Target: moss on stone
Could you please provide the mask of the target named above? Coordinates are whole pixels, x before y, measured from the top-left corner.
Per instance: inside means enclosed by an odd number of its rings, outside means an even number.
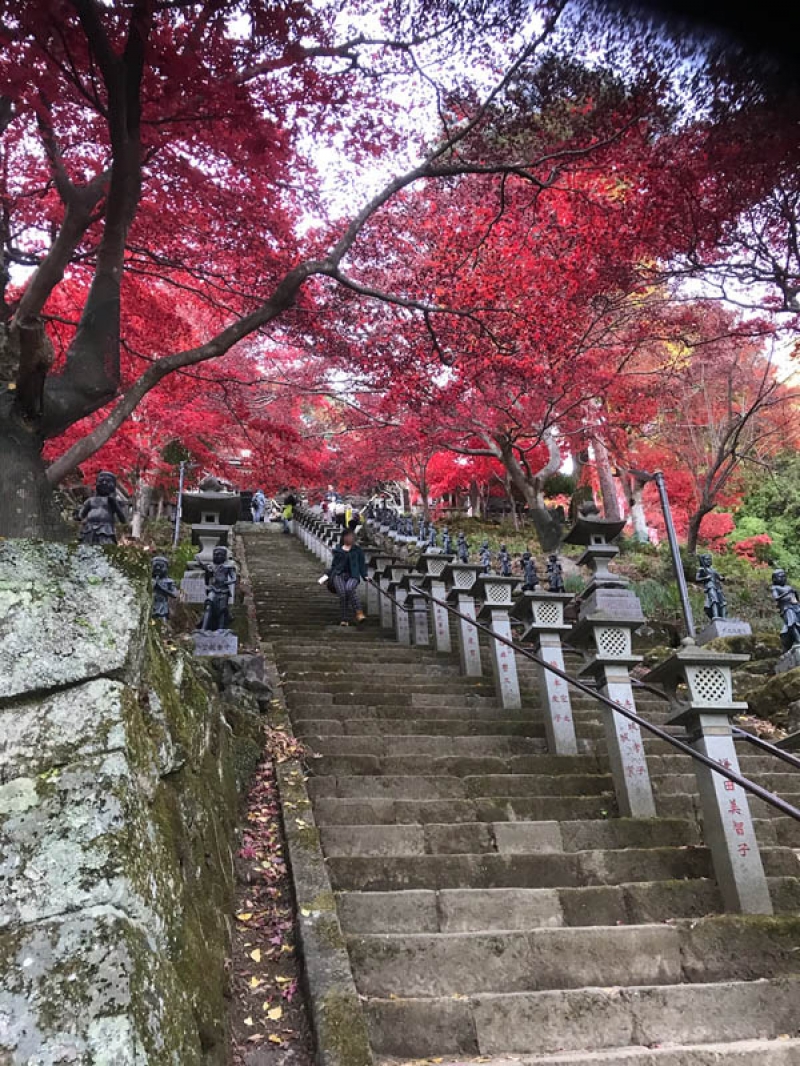
[[[303,826],[301,827],[296,827],[292,830],[291,834],[298,847],[306,851],[314,851],[319,849],[321,845],[319,830],[314,826]]]
[[[372,1058],[365,1026],[359,1023],[362,1016],[361,1006],[356,997],[338,990],[331,990],[324,998],[322,1005],[322,1030],[319,1035],[321,1057],[332,1056],[339,1066],[371,1066]]]

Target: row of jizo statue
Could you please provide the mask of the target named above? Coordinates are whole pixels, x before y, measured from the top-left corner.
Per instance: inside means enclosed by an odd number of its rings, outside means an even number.
[[[116,524],[128,522],[125,510],[117,495],[116,475],[108,471],[101,471],[97,476],[94,494],[86,500],[75,516],[81,522],[79,537],[81,543],[92,545],[117,544]],[[228,632],[231,624],[231,601],[237,577],[236,569],[225,546],[216,546],[213,551],[211,564],[197,561],[205,576],[206,594],[198,631],[203,633]],[[165,556],[157,556],[152,559],[152,618],[162,620],[169,618],[171,601],[180,598],[179,586],[168,574],[169,563]]]
[[[93,545],[113,544],[117,542],[116,523],[128,521],[124,508],[117,496],[117,477],[109,471],[101,471],[97,476],[94,494],[86,500],[76,515],[81,524],[79,538],[82,543]],[[216,546],[210,563],[198,562],[205,575],[206,594],[198,632],[228,632],[231,624],[231,603],[236,581],[236,569],[225,546]],[[440,541],[436,526],[422,516],[415,525],[413,517],[402,515],[387,506],[369,506],[365,516],[409,542],[415,540],[419,547],[454,555],[463,563],[470,562],[470,546],[463,531],[459,531],[454,542],[448,526],[443,527]],[[781,639],[785,651],[800,646],[800,601],[784,570],[779,568],[772,573],[771,593],[783,622]],[[728,607],[723,586],[724,578],[714,566],[711,554],[701,554],[695,580],[705,591],[704,609],[709,621],[728,618]],[[152,559],[153,617],[161,620],[168,618],[170,601],[179,597],[178,585],[169,577],[167,558],[160,556]],[[505,544],[501,544],[496,561],[485,539],[478,553],[485,573],[497,572],[502,576],[513,576],[514,561]],[[523,579],[523,591],[532,591],[540,587],[539,572],[531,552],[524,552],[517,561],[517,568]],[[545,578],[547,591],[564,592],[563,570],[556,553],[551,553],[546,563]]]

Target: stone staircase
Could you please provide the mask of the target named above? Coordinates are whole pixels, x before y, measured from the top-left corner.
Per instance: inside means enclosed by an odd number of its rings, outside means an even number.
[[[274,645],[295,732],[313,753],[308,784],[356,986],[363,999],[375,1061],[478,1057],[555,1066],[705,1066],[709,1064],[800,1065],[800,918],[792,916],[800,903],[799,826],[757,800],[752,804],[777,917],[764,919],[724,914],[697,818],[698,805],[691,761],[660,740],[645,741],[660,818],[646,821],[617,818],[598,708],[587,696],[573,700],[581,755],[547,755],[533,663],[520,663],[523,710],[502,710],[489,681],[461,678],[456,657],[399,645],[372,620],[360,630],[338,628],[338,600],[316,584],[321,565],[292,538],[260,532],[244,536],[261,637]],[[743,747],[742,772],[800,804],[800,777],[789,768]],[[666,721],[665,705],[649,695],[638,706],[653,721]]]

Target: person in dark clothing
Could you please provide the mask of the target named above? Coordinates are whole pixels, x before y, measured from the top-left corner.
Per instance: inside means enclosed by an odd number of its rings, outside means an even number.
[[[366,619],[357,593],[359,582],[367,577],[366,561],[363,551],[355,542],[354,532],[346,529],[341,536],[340,545],[334,549],[329,577],[340,599],[341,611],[341,626],[348,626],[352,616],[359,625]]]

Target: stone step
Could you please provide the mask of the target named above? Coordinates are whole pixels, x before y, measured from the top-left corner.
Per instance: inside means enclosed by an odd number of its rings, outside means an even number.
[[[323,798],[458,799],[523,796],[598,795],[611,793],[611,775],[597,774],[564,774],[559,776],[524,774],[520,773],[455,777],[401,775],[397,776],[345,776],[331,777],[313,776],[307,784],[312,801]]]
[[[384,756],[424,756],[434,758],[444,757],[507,756],[539,754],[546,755],[546,744],[543,739],[501,735],[467,736],[450,737],[402,734],[393,735],[384,733],[360,735],[332,735],[302,736],[302,742],[313,752],[333,756],[367,755]]]
[[[597,1052],[584,1052],[531,1057],[525,1056],[514,1061],[521,1066],[751,1066],[754,1062],[766,1066],[798,1066],[800,1062],[800,1040],[782,1036],[773,1040],[752,1040],[698,1044],[684,1044],[680,1046],[650,1048],[640,1046]],[[507,1060],[482,1059],[483,1066],[508,1066]]]
[[[531,888],[415,890],[376,892],[342,892],[338,898],[339,914],[343,929],[349,933],[379,934],[388,933],[457,933],[504,930],[528,930],[540,927],[640,924],[695,918],[722,913],[724,909],[718,887],[711,878],[687,880],[630,882],[617,885],[542,889]],[[769,878],[770,889],[776,913],[796,913],[800,904],[800,880],[789,878]]]
[[[407,775],[455,777],[497,775],[541,775],[608,774],[608,765],[602,766],[593,755],[561,756],[543,755],[457,756],[392,755],[382,756],[354,755],[324,755],[309,762],[309,769],[316,775],[346,776],[363,775],[403,776]]]
[[[334,716],[332,708],[324,706],[315,717],[308,716],[312,708],[295,711],[293,721],[295,734],[299,737],[323,734],[330,735],[346,735],[385,734],[410,736],[459,737],[463,738],[500,735],[543,740],[545,736],[544,725],[521,718],[498,717],[494,718],[466,718],[457,716],[405,717],[349,716],[343,713]]]
[[[438,854],[527,854],[539,852],[567,852],[606,849],[661,847],[678,847],[701,843],[697,823],[675,819],[613,819],[604,821],[592,820],[569,822],[544,821],[534,822],[517,821],[414,825],[369,825],[323,826],[320,831],[325,857],[360,856],[392,856]]]
[[[391,891],[399,889],[486,888],[546,888],[620,884],[624,882],[706,878],[712,876],[709,854],[704,847],[602,850],[565,853],[514,854],[471,854],[377,857],[345,857],[328,859],[328,867],[335,889],[342,891]],[[772,872],[779,876],[787,871],[779,869]]]
[[[761,977],[799,976],[800,963],[791,938],[800,921],[793,917],[746,919],[724,915],[666,924],[556,928],[540,928],[525,932],[357,935],[346,938],[357,988],[361,995],[384,998],[401,993],[409,998],[539,991],[597,986],[676,985],[683,983],[746,980]]]
[[[365,824],[374,825],[446,823],[456,825],[464,822],[538,820],[604,819],[615,813],[615,804],[611,796],[588,796],[499,797],[465,800],[397,800],[388,798],[348,799],[326,798],[317,800],[313,807],[317,825],[342,825]]]
[[[434,1055],[484,1056],[499,1055],[528,1055],[532,1050],[557,1056],[550,1066],[568,1066],[570,1052],[629,1053],[631,1046],[690,1045],[745,1041],[757,1043],[797,1032],[797,1004],[800,1000],[800,981],[795,979],[710,982],[705,984],[574,989],[569,991],[474,996],[460,999],[372,999],[365,1004],[371,1042],[377,1054],[409,1060]],[[685,1058],[668,1066],[707,1066],[703,1059]],[[798,1066],[795,1052],[788,1058],[774,1060],[782,1066]],[[760,1055],[738,1061],[753,1066],[762,1062]],[[629,1056],[625,1066],[643,1066],[643,1062]],[[724,1066],[725,1058],[711,1058],[705,1061]],[[794,1041],[788,1040],[785,1045],[793,1050]],[[582,1066],[580,1054],[574,1066]],[[536,1064],[537,1058],[521,1060]]]

